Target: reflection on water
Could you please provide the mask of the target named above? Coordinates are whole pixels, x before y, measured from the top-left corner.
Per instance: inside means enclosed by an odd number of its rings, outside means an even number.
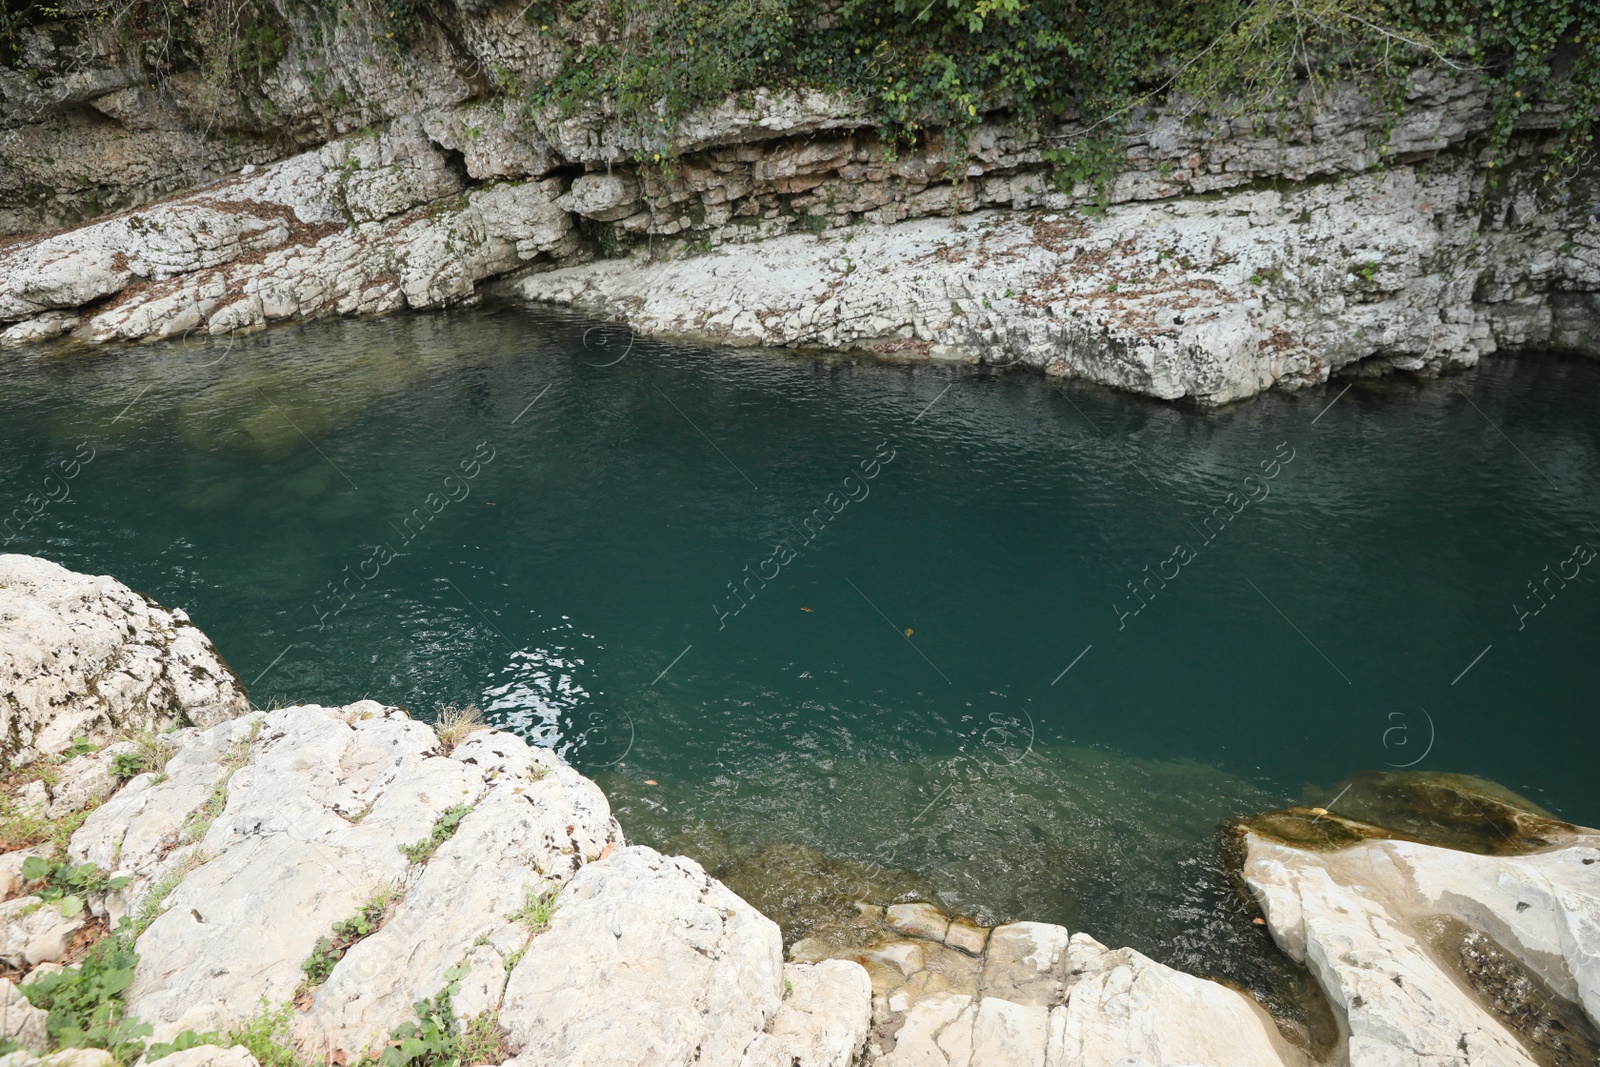
[[[1600,591],[1585,568],[1529,614],[1530,582],[1600,538],[1600,422],[1591,417],[1600,365],[1553,358],[1498,359],[1449,382],[1361,381],[1202,413],[1021,373],[702,349],[637,340],[620,363],[584,347],[585,323],[507,310],[310,324],[226,342],[10,354],[0,364],[0,540],[82,570],[110,574],[194,616],[263,703],[381,698],[423,716],[476,701],[498,723],[557,749],[604,782],[630,838],[691,851],[739,881],[820,849],[838,863],[903,872],[951,907],[984,920],[1054,920],[1189,969],[1268,986],[1274,964],[1218,866],[1217,831],[1226,818],[1297,800],[1326,805],[1334,783],[1355,771],[1409,763],[1495,778],[1575,822],[1600,821],[1600,788],[1586,755]],[[46,507],[31,507],[82,447],[94,453]],[[892,449],[865,495],[843,476]]]
[[[552,748],[570,757],[573,746],[582,746],[584,730],[563,729],[564,720],[588,707],[594,700],[580,679],[586,663],[571,645],[553,643],[573,630],[568,620],[546,632],[544,647],[513,649],[499,675],[503,680],[487,686],[483,693],[483,709],[492,723],[519,734],[530,742]],[[590,642],[592,635],[575,635]]]

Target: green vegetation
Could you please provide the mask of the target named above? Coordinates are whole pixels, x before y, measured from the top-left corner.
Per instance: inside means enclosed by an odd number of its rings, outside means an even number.
[[[393,1031],[380,1056],[381,1067],[454,1067],[461,1063],[463,1034],[457,1030],[450,1000],[459,989],[460,980],[471,969],[463,962],[445,972],[446,985],[432,998],[416,1002],[413,1006],[417,1019],[401,1024]]]
[[[165,737],[153,730],[141,730],[127,737],[135,746],[134,751],[118,753],[112,758],[110,770],[113,777],[120,780],[127,780],[144,773],[160,773],[173,754],[173,747]]]
[[[288,1004],[273,1010],[264,1000],[261,1009],[256,1016],[228,1034],[217,1044],[228,1045],[240,1045],[248,1049],[262,1067],[308,1067],[307,1062],[300,1057],[294,1049],[292,1031],[293,1006]]]
[[[498,1064],[506,1058],[508,1053],[506,1046],[507,1033],[500,1024],[498,1012],[492,1011],[481,1013],[466,1021],[461,1031],[456,1060],[464,1067],[475,1067],[486,1064]]]
[[[87,809],[59,819],[48,819],[40,808],[24,804],[7,788],[0,791],[0,853],[43,844],[49,844],[53,855],[64,856],[71,836],[82,824],[89,813]]]
[[[1197,100],[1213,110],[1266,112],[1302,106],[1335,79],[1357,77],[1398,108],[1405,76],[1419,65],[1439,61],[1484,75],[1495,95],[1494,149],[1504,149],[1516,121],[1538,98],[1568,106],[1557,162],[1573,163],[1593,147],[1592,119],[1600,108],[1600,6],[1585,0],[1149,0],[850,0],[824,8],[811,0],[678,0],[670,5],[643,0],[535,0],[527,16],[563,47],[561,68],[551,79],[523,87],[532,102],[576,109],[606,97],[643,138],[642,159],[671,153],[675,123],[687,110],[763,88],[811,87],[845,91],[861,104],[892,140],[917,140],[931,127],[948,127],[947,150],[959,152],[966,131],[984,111],[1003,107],[1029,128],[1076,113],[1092,127],[1088,139],[1058,151],[1067,182],[1096,178],[1114,158],[1115,136],[1134,107]],[[601,27],[599,44],[582,47],[577,29]]]
[[[394,887],[386,887],[372,896],[352,917],[333,924],[331,937],[319,938],[310,957],[301,965],[306,977],[303,989],[310,989],[325,981],[337,963],[353,945],[381,928],[393,906],[401,897]]]
[[[132,880],[126,876],[111,878],[95,864],[52,863],[41,856],[29,856],[22,864],[21,873],[24,880],[30,882],[43,881],[43,885],[33,889],[33,893],[48,903],[53,903],[64,917],[71,918],[81,914],[85,906],[84,898],[93,893],[120,890]]]
[[[144,1040],[153,1030],[127,1013],[121,995],[132,982],[138,958],[134,946],[140,934],[159,916],[162,901],[185,875],[206,860],[198,854],[151,888],[143,897],[136,913],[123,919],[116,932],[94,943],[76,966],[56,972],[39,974],[19,989],[32,1006],[48,1012],[46,1027],[53,1048],[101,1048],[110,1051],[119,1064],[130,1064],[147,1054]],[[120,889],[129,881],[125,878],[112,878],[94,865],[51,864],[36,856],[24,861],[23,876],[32,880],[44,880],[46,884],[35,892],[67,913],[69,906],[81,910],[83,894]],[[216,1040],[216,1035],[183,1031],[170,1042],[151,1045],[147,1055],[151,1060]],[[291,1067],[285,1064],[262,1061],[263,1067]]]
[[[151,1034],[151,1027],[127,1015],[120,996],[133,979],[137,958],[128,939],[109,937],[96,944],[77,967],[41,975],[20,989],[33,1006],[48,1012],[47,1030],[54,1045],[60,1048],[101,1048],[109,1050],[119,1063],[132,1063],[145,1051],[142,1038]]]
[[[185,1030],[179,1034],[170,1042],[159,1042],[150,1044],[146,1052],[146,1062],[153,1062],[177,1052],[183,1051],[209,1044],[219,1045],[224,1043],[222,1038],[215,1032],[196,1033],[192,1030]]]
[[[1586,159],[1594,148],[1594,118],[1600,107],[1600,4],[1585,0],[677,0],[532,0],[523,14],[556,54],[556,65],[492,71],[498,91],[534,106],[573,111],[606,102],[636,135],[638,161],[671,165],[679,122],[688,111],[765,89],[815,88],[846,93],[883,132],[888,156],[909,143],[942,148],[953,161],[964,155],[969,129],[988,111],[1002,111],[1031,130],[1074,116],[1090,130],[1082,139],[1048,149],[1064,183],[1098,182],[1119,163],[1117,136],[1141,107],[1176,107],[1200,124],[1249,112],[1269,126],[1313,103],[1335,79],[1358,80],[1398,114],[1408,73],[1431,62],[1484,77],[1492,93],[1491,161],[1502,162],[1516,122],[1533,106],[1564,106],[1551,171]],[[22,27],[81,10],[115,27],[163,74],[196,69],[220,101],[243,98],[300,43],[313,47],[296,61],[309,64],[330,32],[369,33],[400,63],[425,34],[454,36],[459,10],[451,0],[97,0],[67,8],[45,0],[18,0],[0,8],[0,59],[16,61]]]
[[[397,846],[412,864],[426,864],[443,843],[453,836],[462,818],[473,809],[468,805],[458,805],[445,810],[434,823],[428,836],[410,845]]]
[[[557,890],[553,889],[543,894],[533,891],[529,892],[523,906],[517,911],[507,916],[508,921],[520,922],[536,933],[548,927],[556,907]]]

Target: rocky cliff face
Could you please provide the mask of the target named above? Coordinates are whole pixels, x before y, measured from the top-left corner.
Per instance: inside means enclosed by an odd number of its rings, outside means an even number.
[[[181,610],[168,611],[110,578],[77,574],[48,561],[28,556],[0,553],[0,678],[0,762],[13,767],[68,751],[80,740],[104,746],[125,732],[212,724],[230,719],[249,708],[243,687],[208,639]]]
[[[190,726],[51,761],[52,799],[19,790],[15,769],[0,792],[5,833],[32,826],[36,843],[0,855],[0,1036],[22,1046],[0,1060],[7,1067],[107,1067],[138,1058],[148,1039],[172,1067],[259,1067],[259,1063],[347,1063],[382,1054],[395,1063],[745,1067],[1107,1067],[1126,1064],[1285,1067],[1432,1064],[1582,1067],[1598,1052],[1600,834],[1522,811],[1509,795],[1450,780],[1441,789],[1462,811],[1443,820],[1462,851],[1364,821],[1378,792],[1418,792],[1402,775],[1351,788],[1346,814],[1298,809],[1263,818],[1239,833],[1241,874],[1282,949],[1307,965],[1329,1001],[1337,1028],[1320,1039],[1275,1019],[1247,995],[1051,924],[1021,921],[986,929],[925,903],[860,903],[846,944],[812,936],[785,948],[777,925],[689,860],[626,844],[601,790],[551,754],[498,731],[447,723],[437,730],[375,702],[244,712],[206,728]],[[0,631],[0,677],[37,646]],[[0,611],[24,603],[46,623],[30,592],[0,584]],[[61,715],[96,697],[66,676]],[[48,845],[35,804],[70,829]],[[160,619],[129,621],[130,641],[161,628]],[[99,614],[116,611],[120,587],[109,584]],[[49,627],[70,657],[73,635]]]
[[[296,318],[469,304],[491,279],[527,277],[515,293],[626,320],[649,332],[746,344],[853,347],[911,358],[1020,363],[1164,398],[1223,404],[1270,387],[1322,383],[1338,371],[1440,373],[1496,352],[1531,348],[1600,354],[1600,188],[1594,172],[1546,185],[1532,162],[1500,167],[1495,183],[1476,148],[1492,120],[1487,95],[1471,75],[1438,68],[1414,75],[1398,114],[1352,86],[1310,94],[1284,114],[1217,115],[1176,99],[1133,116],[1108,183],[1059,189],[1045,153],[1084,136],[1078,123],[1027,133],[993,112],[957,143],[934,130],[918,147],[890,152],[851,102],[815,92],[761,93],[685,117],[674,130],[675,159],[640,164],[640,134],[599,107],[572,115],[530,109],[499,86],[549,75],[558,43],[525,22],[519,5],[484,1],[423,30],[399,53],[357,17],[287,37],[288,55],[224,93],[197,71],[163,77],[157,58],[108,38],[90,18],[68,18],[26,29],[18,68],[0,73],[4,227],[19,236],[0,252],[0,344],[70,337],[91,342],[228,332]],[[81,225],[83,217],[183,189],[195,191]],[[1535,155],[1544,118],[1535,112],[1512,149]],[[42,238],[29,232],[64,223],[76,227]]]

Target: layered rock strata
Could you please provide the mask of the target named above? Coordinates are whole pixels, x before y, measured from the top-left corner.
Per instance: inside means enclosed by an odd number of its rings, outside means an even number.
[[[1540,131],[1554,117],[1535,109],[1495,171],[1478,152],[1493,115],[1487,91],[1470,75],[1443,68],[1417,71],[1398,115],[1354,85],[1310,93],[1285,112],[1236,116],[1175,99],[1133,113],[1105,181],[1058,188],[1048,154],[1088,135],[1082,122],[1026,131],[994,111],[957,137],[935,130],[919,145],[890,152],[852,102],[820,92],[762,92],[684,116],[672,130],[671,167],[656,166],[639,134],[600,105],[575,114],[533,109],[459,74],[469,65],[546,78],[557,53],[507,5],[490,2],[456,14],[459,32],[420,40],[399,66],[384,56],[370,85],[342,87],[336,108],[279,67],[255,87],[285,136],[238,139],[187,178],[156,160],[125,175],[110,162],[137,144],[189,136],[200,123],[181,91],[159,98],[91,32],[72,63],[43,27],[26,30],[41,75],[2,109],[15,137],[41,146],[111,139],[118,147],[80,155],[111,202],[139,202],[158,189],[192,192],[0,248],[0,344],[27,344],[65,335],[88,342],[222,334],[300,318],[441,307],[478,301],[491,280],[528,278],[504,291],[626,321],[647,332],[736,344],[854,348],[896,357],[1021,364],[1159,397],[1219,405],[1271,387],[1322,383],[1339,371],[1437,373],[1471,366],[1488,353],[1536,348],[1600,354],[1600,200],[1592,170],[1555,184],[1538,180]],[[362,48],[358,26],[329,28],[326,46],[344,57]],[[12,153],[0,185],[36,183],[27,154]],[[8,227],[22,232],[50,221],[43,203],[33,221],[15,213]],[[141,109],[176,108],[153,127],[140,126]],[[37,116],[70,111],[56,126]]]

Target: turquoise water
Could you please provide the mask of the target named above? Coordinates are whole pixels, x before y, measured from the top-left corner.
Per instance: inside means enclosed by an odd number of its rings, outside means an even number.
[[[262,704],[378,698],[427,716],[476,701],[493,721],[558,749],[605,784],[631,838],[657,844],[786,840],[925,876],[949,905],[982,918],[1052,919],[1185,966],[1248,978],[1247,921],[1216,872],[1215,831],[1228,816],[1299,800],[1327,804],[1344,774],[1406,764],[1492,777],[1575,821],[1600,822],[1593,752],[1600,565],[1582,562],[1600,541],[1600,364],[1553,357],[1502,358],[1443,382],[1360,381],[1201,412],[1016,373],[632,342],[623,330],[513,309],[298,326],[228,343],[174,343],[114,351],[7,354],[0,362],[0,504],[13,509],[8,548],[117,578],[193,615]]]

